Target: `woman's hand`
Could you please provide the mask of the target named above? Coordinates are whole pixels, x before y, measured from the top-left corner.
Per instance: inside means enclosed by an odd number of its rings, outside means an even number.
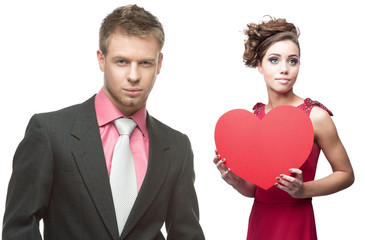
[[[216,165],[217,169],[220,171],[221,175],[222,178],[230,185],[234,188],[237,189],[239,185],[240,179],[238,176],[233,173],[232,173],[230,169],[226,167],[225,163],[224,165],[225,159],[220,159],[220,155],[216,155],[213,160],[213,161]]]
[[[217,168],[221,174],[221,177],[230,185],[240,193],[245,196],[248,197],[254,197],[256,189],[256,185],[246,181],[235,174],[228,168],[226,167],[225,163],[225,159],[221,159],[219,153],[218,155],[216,151],[216,155],[213,160]]]
[[[274,185],[278,188],[286,192],[294,198],[303,198],[303,191],[304,187],[303,182],[303,177],[302,172],[300,169],[296,169],[292,168],[294,169],[289,169],[289,173],[290,172],[294,174],[291,176],[287,176],[289,175],[282,174],[278,177],[275,179],[279,182]]]

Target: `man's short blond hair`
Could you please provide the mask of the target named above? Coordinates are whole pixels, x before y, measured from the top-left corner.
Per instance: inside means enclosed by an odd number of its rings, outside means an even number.
[[[99,48],[105,56],[107,52],[109,42],[111,37],[114,33],[118,33],[129,36],[148,37],[152,37],[156,39],[159,45],[161,50],[164,44],[164,31],[162,25],[157,18],[149,12],[142,8],[135,5],[126,5],[128,6],[123,6],[116,9],[106,17],[103,21],[99,31]]]

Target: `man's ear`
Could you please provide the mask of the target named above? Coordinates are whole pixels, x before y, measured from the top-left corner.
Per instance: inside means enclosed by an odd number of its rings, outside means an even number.
[[[158,57],[157,73],[158,74],[159,74],[162,66],[163,57],[163,53],[160,53]]]
[[[99,65],[100,70],[103,72],[104,72],[105,64],[105,57],[101,50],[98,50],[97,53],[97,57]]]

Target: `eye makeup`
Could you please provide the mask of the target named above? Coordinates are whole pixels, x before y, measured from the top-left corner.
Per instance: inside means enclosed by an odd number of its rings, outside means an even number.
[[[276,56],[278,55],[272,55],[274,56],[270,56],[268,59],[269,62],[274,64],[278,64],[280,61],[280,57]],[[288,63],[293,66],[295,66],[298,62],[299,64],[299,58],[295,56],[294,58],[294,56],[290,57],[289,55]]]
[[[268,61],[274,64],[280,63],[279,62],[279,58],[276,56],[272,56],[268,58]]]
[[[297,58],[290,58],[288,61],[289,64],[293,66],[297,64],[298,62],[299,64],[299,59]]]

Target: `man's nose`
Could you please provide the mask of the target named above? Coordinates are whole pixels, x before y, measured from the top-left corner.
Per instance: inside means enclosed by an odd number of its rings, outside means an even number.
[[[140,79],[140,75],[138,65],[137,63],[131,63],[130,67],[130,71],[128,75],[128,81],[138,81]]]

